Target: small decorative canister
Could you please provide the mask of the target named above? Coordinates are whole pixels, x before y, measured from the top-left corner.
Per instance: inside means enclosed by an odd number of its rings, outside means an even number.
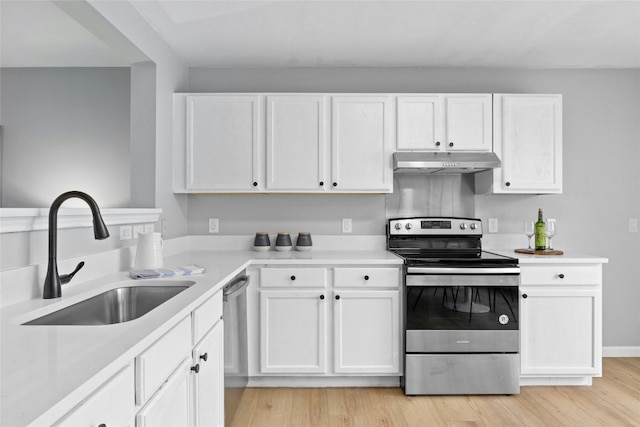
[[[261,252],[268,251],[270,248],[270,240],[269,236],[267,232],[257,232],[254,241],[254,250]]]
[[[298,251],[311,251],[312,247],[312,243],[311,234],[308,232],[300,232],[297,239],[296,243],[296,247]]]
[[[279,232],[277,236],[276,243],[276,250],[279,251],[287,251],[291,250],[292,245],[292,241],[290,236],[289,233],[283,232]]]

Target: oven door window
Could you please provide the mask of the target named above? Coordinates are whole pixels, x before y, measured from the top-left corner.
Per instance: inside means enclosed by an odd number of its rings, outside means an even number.
[[[407,286],[406,291],[406,330],[519,330],[518,286]]]

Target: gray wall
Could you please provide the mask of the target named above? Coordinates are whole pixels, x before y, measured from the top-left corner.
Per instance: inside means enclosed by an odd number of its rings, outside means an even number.
[[[557,219],[559,230],[553,246],[570,252],[608,257],[610,261],[604,268],[603,314],[604,318],[604,346],[640,346],[640,254],[640,233],[628,233],[628,219],[640,216],[640,70],[560,70],[363,68],[299,69],[190,69],[190,92],[411,92],[558,93],[563,95],[564,111],[564,191],[562,195],[502,196],[470,195],[476,216],[484,219],[494,217],[499,219],[500,233],[519,234],[522,220],[535,217],[538,206],[549,216]],[[188,203],[189,234],[207,233],[206,217],[219,217],[221,234],[232,234],[242,231],[301,231],[303,227],[314,233],[335,234],[340,232],[339,217],[354,217],[354,234],[384,234],[385,196],[240,196],[192,195]],[[390,201],[397,200],[397,194],[385,198]]]
[[[3,127],[2,186],[2,207],[48,207],[57,195],[69,190],[82,190],[93,196],[101,207],[130,207],[130,68],[3,68],[0,72],[2,123]],[[74,205],[75,200],[64,204],[69,207]],[[83,206],[81,201],[75,206]]]

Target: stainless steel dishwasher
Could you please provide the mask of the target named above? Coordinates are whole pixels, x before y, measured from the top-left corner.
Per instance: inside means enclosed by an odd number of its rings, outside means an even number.
[[[247,294],[246,289],[251,279],[243,270],[223,288],[224,353],[225,425],[229,425],[233,419],[248,382],[247,320]]]

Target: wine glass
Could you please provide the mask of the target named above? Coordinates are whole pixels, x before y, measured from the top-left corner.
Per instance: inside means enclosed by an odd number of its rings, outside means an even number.
[[[530,250],[532,249],[531,244],[531,238],[534,234],[535,233],[534,222],[532,221],[524,221],[524,233],[528,238],[528,249]]]
[[[551,243],[551,239],[555,236],[556,232],[556,221],[549,221],[549,219],[546,223],[546,236],[548,240],[548,249],[546,249],[550,251],[553,250]]]

